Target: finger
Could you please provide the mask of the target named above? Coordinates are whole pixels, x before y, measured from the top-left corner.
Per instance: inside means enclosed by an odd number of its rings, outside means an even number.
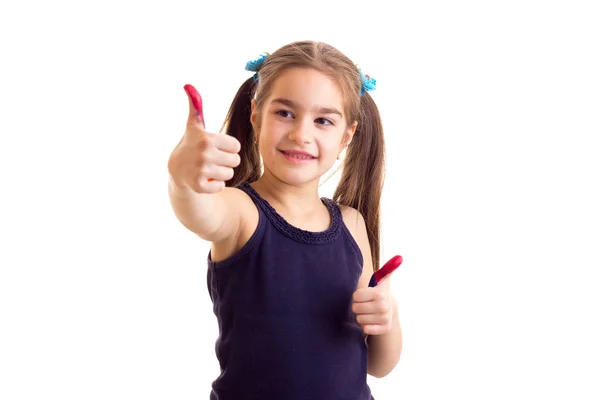
[[[213,166],[207,171],[202,175],[206,176],[208,179],[212,179],[216,181],[226,181],[230,180],[233,176],[234,172],[233,168],[218,166]]]
[[[203,129],[205,128],[203,113],[202,99],[198,91],[190,84],[184,85],[184,89],[188,97],[189,104],[189,108],[188,123],[193,124],[200,123]]]
[[[239,154],[235,153],[226,152],[217,150],[216,163],[217,165],[225,167],[233,168],[237,167],[240,163],[240,158]]]
[[[386,314],[390,312],[391,308],[389,301],[382,298],[371,301],[365,302],[354,302],[352,306],[352,311],[357,314]]]
[[[390,306],[387,301],[381,300],[373,300],[375,301],[353,303],[352,307],[352,311],[356,314],[377,314],[386,315],[390,310]]]
[[[403,261],[403,257],[399,255],[396,255],[383,265],[379,270],[374,273],[377,275],[377,282],[381,281],[385,276],[388,276],[394,271],[401,265]]]
[[[355,291],[353,295],[353,301],[356,302],[368,302],[377,299],[378,293],[379,291],[375,288],[370,288],[366,287],[368,288],[360,288]]]
[[[372,306],[372,302],[356,302],[352,304],[352,312],[353,312],[358,315],[359,314],[370,314],[374,312]]]
[[[205,129],[205,124],[203,114],[203,106],[202,99],[199,93],[192,84],[189,84],[184,85],[184,89],[188,97],[189,107],[188,124],[198,126],[203,130]],[[212,178],[209,178],[207,183],[212,182]]]
[[[357,322],[361,325],[383,325],[387,324],[388,320],[387,316],[386,315],[374,314],[358,314],[356,317]]]
[[[221,134],[222,135],[216,135],[215,140],[215,144],[218,149],[226,152],[233,153],[239,153],[241,149],[241,145],[239,141],[235,137]]]
[[[372,324],[374,325],[364,325],[362,328],[364,333],[365,333],[369,335],[381,335],[389,332],[390,330],[388,326],[386,325],[376,324]]]
[[[385,290],[389,290],[390,286],[391,278],[391,274],[382,278],[382,279],[377,285],[378,288],[381,289]]]

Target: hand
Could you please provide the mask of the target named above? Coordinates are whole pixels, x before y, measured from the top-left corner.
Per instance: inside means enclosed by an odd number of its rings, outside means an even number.
[[[368,335],[382,335],[391,331],[396,308],[396,303],[390,291],[390,284],[389,277],[383,279],[377,286],[371,287],[359,288],[354,292],[352,310],[357,315],[356,320],[361,326],[364,333]]]
[[[198,193],[215,193],[224,189],[226,181],[232,179],[234,172],[233,168],[238,166],[240,162],[239,152],[241,147],[240,142],[231,136],[206,132],[202,117],[198,117],[188,93],[189,107],[189,113],[185,132],[181,140],[171,153],[168,162],[168,170],[174,184],[180,187],[186,187]],[[201,116],[203,110],[198,110]]]

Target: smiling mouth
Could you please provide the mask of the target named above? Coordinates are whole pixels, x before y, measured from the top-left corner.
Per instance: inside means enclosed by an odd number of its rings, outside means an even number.
[[[308,155],[293,153],[289,153],[282,150],[279,150],[282,154],[289,158],[291,158],[299,160],[310,160],[315,159],[317,158],[309,155]]]

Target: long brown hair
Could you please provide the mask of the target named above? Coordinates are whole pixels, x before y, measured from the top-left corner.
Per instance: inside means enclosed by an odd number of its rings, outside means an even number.
[[[344,97],[348,124],[358,120],[358,125],[352,140],[348,146],[342,166],[342,174],[333,196],[338,204],[353,207],[361,213],[365,221],[371,250],[374,271],[379,268],[380,252],[380,201],[384,178],[385,150],[383,130],[379,111],[372,97],[366,92],[361,96],[362,81],[357,67],[348,57],[332,46],[322,42],[298,41],[284,46],[268,56],[258,71],[258,79],[248,78],[241,86],[235,96],[227,115],[222,129],[227,134],[236,138],[241,144],[240,165],[234,169],[234,177],[225,184],[229,187],[236,187],[245,182],[253,182],[259,179],[261,172],[261,160],[250,119],[251,113],[251,102],[254,97],[256,109],[261,107],[277,77],[286,69],[293,67],[306,67],[315,69],[329,76],[338,84]]]

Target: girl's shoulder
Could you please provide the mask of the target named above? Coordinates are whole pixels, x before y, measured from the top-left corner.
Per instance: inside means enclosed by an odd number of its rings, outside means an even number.
[[[359,232],[361,222],[364,226],[364,219],[361,213],[353,207],[339,204],[337,204],[340,209],[343,221],[346,226],[354,238]]]
[[[221,261],[227,259],[238,251],[247,243],[254,233],[258,226],[259,220],[259,213],[253,201],[249,195],[241,189],[228,187],[223,190],[229,199],[228,203],[230,207],[235,207],[235,212],[239,214],[239,223],[235,230],[235,234],[221,241],[212,243],[211,248],[211,257],[212,261]]]
[[[361,252],[363,260],[363,273],[360,278],[359,286],[363,287],[367,285],[370,279],[370,275],[373,270],[370,245],[369,242],[367,230],[364,218],[360,212],[354,208],[349,206],[339,205],[342,216],[342,219],[347,229],[356,243]]]

